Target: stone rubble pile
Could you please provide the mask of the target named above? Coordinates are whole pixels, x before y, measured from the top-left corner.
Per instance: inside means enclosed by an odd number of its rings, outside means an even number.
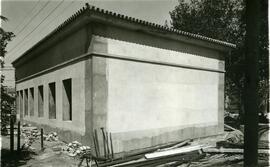
[[[66,151],[67,152],[69,156],[81,156],[83,155],[91,152],[91,148],[88,146],[84,146],[80,143],[78,141],[74,141],[72,142],[67,144],[65,148],[64,147],[64,151]]]
[[[40,130],[36,127],[29,126],[29,124],[23,124],[21,130],[21,136],[25,137],[24,138],[24,143],[22,147],[25,149],[26,149],[30,148],[33,143],[34,142],[39,139],[40,139],[41,134]],[[58,136],[56,132],[51,132],[47,134],[44,134],[43,136],[45,141],[49,141],[50,142],[54,141],[58,141]]]
[[[236,131],[229,132],[226,134],[225,139],[227,142],[234,144],[243,144],[244,142],[244,134],[239,130],[234,130]]]
[[[58,141],[58,136],[56,132],[51,132],[46,135],[43,135],[45,141]]]
[[[22,127],[31,127],[31,124],[24,123],[23,122]]]
[[[33,137],[37,138],[36,137],[40,136],[40,133],[36,127],[33,127],[29,128],[22,128],[21,132],[22,136],[26,137],[25,138]]]
[[[24,126],[24,127],[23,129],[22,127],[21,134],[24,138],[25,139],[24,141],[23,148],[27,149],[28,148],[32,145],[34,141],[40,137],[40,133],[36,127],[32,127]]]

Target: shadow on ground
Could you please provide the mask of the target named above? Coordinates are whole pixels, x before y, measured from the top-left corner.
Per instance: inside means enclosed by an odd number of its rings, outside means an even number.
[[[27,163],[27,161],[29,161],[33,155],[37,155],[33,152],[23,150],[20,152],[14,151],[12,152],[8,149],[3,149],[2,147],[1,152],[1,167],[15,167],[23,165]]]

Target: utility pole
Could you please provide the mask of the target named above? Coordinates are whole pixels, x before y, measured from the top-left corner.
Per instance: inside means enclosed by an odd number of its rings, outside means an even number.
[[[245,70],[246,79],[245,83],[244,102],[244,107],[245,111],[244,122],[245,126],[244,131],[244,167],[253,167],[258,166],[258,106],[258,85],[259,77],[258,68],[259,64],[258,63],[258,59],[259,37],[260,25],[259,21],[260,15],[260,4],[261,0],[246,0],[246,25],[247,29],[246,40],[246,55],[245,59],[246,63]]]

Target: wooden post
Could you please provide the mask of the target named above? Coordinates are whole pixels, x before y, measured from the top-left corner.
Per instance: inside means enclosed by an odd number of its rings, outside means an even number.
[[[43,150],[44,147],[43,142],[44,141],[43,138],[43,128],[41,128],[41,149]]]
[[[114,154],[113,147],[112,138],[112,134],[110,132],[110,139],[111,149],[112,159],[114,159]]]
[[[106,136],[105,135],[106,139],[106,145],[108,158],[110,158],[110,154],[109,141],[109,136],[107,130],[105,134]]]
[[[106,145],[107,147],[106,142],[106,138],[105,134],[104,129],[102,126],[101,129],[103,136],[103,143],[104,153],[104,157],[107,158],[107,152]]]
[[[94,131],[92,137],[93,135],[93,141],[95,149],[96,156],[99,157],[97,147],[95,136],[95,135]]]
[[[17,134],[17,150],[19,153],[20,149],[20,122],[19,120],[17,127],[18,125]]]
[[[100,151],[98,137],[97,130],[95,128],[95,138],[97,146],[98,156],[99,158],[100,156]]]
[[[246,0],[246,22],[247,26],[246,41],[246,55],[245,59],[246,63],[245,70],[246,79],[245,81],[244,104],[245,113],[244,120],[245,125],[244,130],[244,166],[251,167],[258,166],[258,109],[259,111],[258,102],[258,85],[259,77],[258,79],[259,73],[258,53],[259,47],[259,32],[260,28],[259,24],[260,18],[260,3],[263,1],[257,0]]]
[[[10,118],[10,151],[13,152],[14,150],[14,125],[12,115]]]

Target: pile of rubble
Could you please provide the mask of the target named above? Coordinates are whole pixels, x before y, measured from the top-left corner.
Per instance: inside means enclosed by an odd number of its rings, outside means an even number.
[[[24,143],[22,147],[23,149],[27,149],[32,147],[31,146],[36,140],[40,139],[41,135],[41,131],[36,127],[31,126],[31,124],[26,124],[25,122],[22,126],[21,131],[21,136],[25,137],[24,138]],[[54,141],[58,141],[58,136],[56,132],[51,132],[47,134],[44,134],[43,136],[43,140],[51,142]]]
[[[80,143],[78,141],[74,141],[72,142],[67,144],[65,148],[63,148],[65,149],[63,150],[67,152],[69,156],[81,156],[87,154],[91,152],[91,148],[88,146],[84,146]]]
[[[37,140],[40,136],[40,133],[37,128],[38,127],[32,127],[27,125],[23,125],[23,127],[21,131],[21,135],[23,136],[25,140],[24,139],[24,143],[22,147],[23,149],[27,149],[30,148],[30,147],[36,139]]]
[[[23,123],[22,126],[25,127],[31,127],[32,125],[27,123]]]
[[[43,135],[45,141],[58,141],[58,134],[55,132],[51,132],[46,135]]]
[[[229,144],[239,145],[243,145],[244,143],[244,136],[243,132],[239,131],[241,130],[233,129],[232,127],[232,131],[227,132],[225,136],[225,141]],[[227,126],[228,128],[228,125],[224,125]]]
[[[36,138],[41,135],[40,134],[40,133],[36,127],[29,127],[25,128],[22,128],[21,132],[23,137],[28,138]]]

